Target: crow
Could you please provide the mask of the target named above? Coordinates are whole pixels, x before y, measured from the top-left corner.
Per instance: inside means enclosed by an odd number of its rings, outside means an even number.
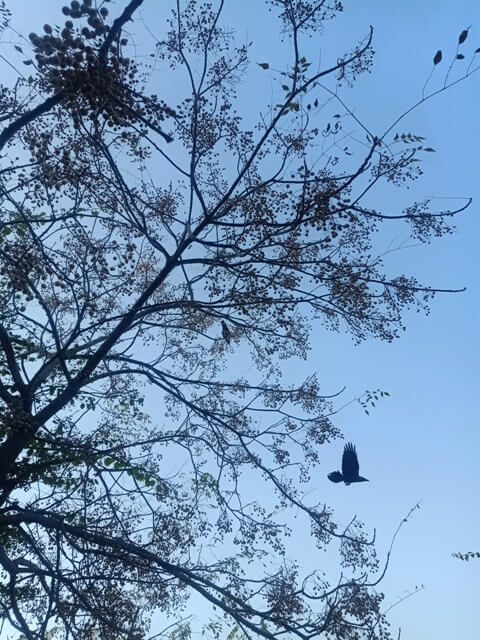
[[[356,482],[363,482],[369,480],[359,475],[359,464],[355,447],[352,443],[347,443],[344,448],[342,459],[342,472],[336,471],[329,473],[327,477],[334,483],[343,482],[347,485]]]
[[[229,344],[230,344],[231,337],[231,333],[229,329],[224,320],[221,321],[222,327],[222,334],[225,341]]]

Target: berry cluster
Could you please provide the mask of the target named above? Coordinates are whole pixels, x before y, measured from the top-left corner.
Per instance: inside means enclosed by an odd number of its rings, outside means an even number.
[[[101,115],[109,126],[117,129],[128,124],[150,121],[161,121],[175,112],[155,96],[144,97],[137,88],[139,71],[137,63],[120,54],[128,41],[124,38],[115,38],[115,44],[107,45],[110,26],[104,23],[109,11],[104,7],[93,9],[91,0],[85,0],[81,3],[73,0],[70,5],[62,8],[63,13],[73,19],[87,19],[88,26],[76,29],[72,20],[67,20],[63,29],[44,24],[44,35],[30,34],[30,39],[34,47],[38,69],[42,72],[42,88],[47,91],[53,90],[56,94],[62,93],[66,102],[72,107],[74,126],[78,129],[83,118],[87,117],[96,123]]]
[[[39,276],[38,259],[34,250],[27,248],[20,240],[6,244],[2,249],[2,260],[3,264],[0,270],[1,275],[7,275],[10,281],[12,288],[26,295],[27,299],[32,299],[30,288],[30,282],[33,276]]]

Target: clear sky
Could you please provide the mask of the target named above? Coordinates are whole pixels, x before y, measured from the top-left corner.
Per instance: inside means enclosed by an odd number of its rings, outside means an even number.
[[[411,314],[406,332],[393,345],[370,341],[356,347],[347,335],[327,333],[319,326],[313,330],[309,362],[294,365],[290,372],[303,378],[316,371],[329,394],[346,385],[345,402],[366,390],[380,388],[392,394],[366,417],[358,404],[351,404],[336,418],[347,439],[356,443],[362,471],[371,482],[349,488],[328,483],[326,473],[338,467],[343,446],[339,440],[323,450],[321,473],[312,484],[312,500],[322,500],[336,509],[338,520],[346,522],[356,513],[376,534],[381,558],[399,521],[419,499],[421,504],[396,541],[389,571],[382,585],[388,606],[423,584],[425,588],[394,608],[389,616],[394,628],[402,627],[402,640],[450,640],[455,637],[467,640],[478,637],[477,607],[480,590],[480,561],[464,563],[451,557],[453,551],[480,550],[480,434],[477,405],[480,392],[479,363],[479,299],[480,177],[478,160],[480,141],[480,73],[431,100],[405,119],[398,130],[422,135],[437,152],[425,154],[424,175],[410,187],[409,198],[471,196],[474,200],[468,212],[457,217],[457,233],[428,245],[395,253],[390,264],[428,284],[444,288],[468,287],[465,293],[437,297],[429,317]],[[345,90],[342,96],[372,131],[378,133],[419,98],[437,49],[443,49],[445,65],[454,54],[459,32],[471,25],[465,48],[469,53],[480,45],[480,4],[475,0],[403,0],[345,0],[344,14],[326,26],[325,33],[309,44],[309,59],[336,59],[366,34],[371,23],[374,28],[375,60],[372,74],[361,78],[352,90]],[[277,22],[270,15],[259,10],[260,0],[227,1],[226,14],[240,41],[253,40],[251,75],[245,79],[240,92],[250,114],[257,115],[271,97],[270,77],[253,63],[257,61],[275,62],[280,58]],[[60,22],[62,0],[17,0],[8,3],[14,14],[12,25],[24,33],[40,29],[44,21]],[[161,11],[167,0],[146,0],[142,15],[156,34],[162,35]],[[376,195],[375,208],[394,212],[406,195],[392,191]],[[406,227],[393,226],[381,236],[386,248],[391,241],[398,246],[408,236]],[[446,66],[436,70],[429,87],[440,86]],[[1,54],[12,59],[12,47],[3,41]],[[110,3],[112,16],[125,5],[120,0]],[[450,201],[438,199],[438,209],[448,205]],[[132,32],[142,33],[142,26],[131,26]]]

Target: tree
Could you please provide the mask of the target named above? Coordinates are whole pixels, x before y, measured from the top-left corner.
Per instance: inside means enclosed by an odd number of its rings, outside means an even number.
[[[234,633],[273,639],[286,633],[293,637],[387,638],[388,632],[376,586],[382,577],[372,542],[356,518],[342,530],[328,505],[310,505],[300,489],[320,461],[320,446],[340,435],[331,418],[336,409],[313,375],[294,387],[282,384],[282,361],[307,354],[311,321],[351,332],[356,341],[372,336],[391,341],[402,327],[402,312],[412,305],[424,310],[436,291],[405,275],[387,276],[381,257],[374,258],[373,235],[391,219],[404,219],[421,242],[450,231],[449,218],[459,210],[431,213],[427,202],[415,203],[402,212],[380,212],[366,204],[366,197],[382,180],[397,186],[419,175],[418,157],[426,151],[422,136],[388,130],[379,136],[358,120],[340,96],[340,88],[371,67],[373,32],[329,67],[312,72],[301,42],[342,9],[340,3],[281,0],[268,2],[292,56],[289,68],[272,72],[269,61],[258,64],[278,84],[279,102],[268,107],[253,127],[235,110],[236,84],[247,71],[249,45],[236,47],[221,15],[223,4],[174,3],[164,39],[156,43],[154,57],[173,73],[170,97],[147,93],[148,70],[132,57],[135,51],[124,30],[144,1],[131,0],[112,18],[105,4],[73,1],[63,8],[65,27],[43,26],[43,35],[29,34],[32,57],[24,62],[32,75],[2,89],[0,253],[2,262],[0,286],[0,476],[1,598],[3,619],[27,638],[144,638],[153,610],[176,619],[192,592],[224,614]],[[338,541],[343,574],[327,579],[318,568],[306,577],[284,549],[291,531],[281,513],[290,507],[302,514],[319,549]],[[316,140],[338,136],[349,120],[364,129],[365,142],[318,156]],[[240,352],[255,364],[257,379],[225,375],[225,363]],[[145,388],[155,389],[156,406],[152,418],[143,408]],[[250,486],[260,480],[275,491],[275,500],[263,499]],[[187,84],[178,100],[172,88],[182,72]],[[318,96],[327,94],[333,101],[321,107]],[[175,635],[187,637],[188,627],[179,625]],[[471,63],[463,78],[478,69]]]

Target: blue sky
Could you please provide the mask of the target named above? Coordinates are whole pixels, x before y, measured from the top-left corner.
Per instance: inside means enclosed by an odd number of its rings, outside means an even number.
[[[473,638],[478,625],[476,610],[480,588],[480,561],[463,563],[451,557],[453,551],[480,550],[479,467],[480,434],[477,405],[479,393],[479,285],[480,187],[478,162],[480,73],[426,103],[404,120],[398,130],[421,134],[437,152],[425,154],[424,173],[406,195],[413,201],[433,195],[441,198],[467,196],[475,199],[469,210],[456,218],[457,233],[426,246],[410,248],[392,256],[392,265],[430,285],[445,288],[467,288],[466,293],[441,295],[432,303],[432,313],[427,317],[411,313],[406,332],[392,345],[370,340],[357,347],[347,335],[327,333],[319,326],[313,330],[309,362],[293,364],[289,374],[303,377],[316,371],[329,394],[346,385],[345,402],[368,389],[382,388],[392,394],[367,416],[355,402],[339,414],[337,424],[358,449],[362,471],[371,482],[348,488],[327,483],[326,473],[338,467],[343,444],[339,441],[325,448],[320,476],[312,483],[312,499],[321,500],[334,507],[340,521],[348,522],[355,513],[376,533],[381,558],[400,519],[421,499],[421,509],[415,512],[398,537],[387,576],[382,584],[388,606],[423,584],[425,588],[390,611],[390,619],[395,628],[402,627],[402,640]],[[374,28],[374,72],[361,78],[351,91],[347,89],[341,95],[376,134],[419,98],[437,48],[444,51],[444,66],[454,54],[459,32],[471,25],[465,48],[468,53],[480,45],[480,4],[472,0],[441,1],[345,0],[343,15],[327,25],[324,34],[308,44],[308,60],[335,59],[366,34],[371,23]],[[280,60],[277,25],[272,16],[259,10],[260,0],[229,1],[225,12],[240,41],[252,40],[251,69],[240,90],[248,114],[257,115],[270,98],[273,82],[254,62]],[[12,25],[24,33],[40,29],[45,21],[60,22],[62,1],[17,0],[9,3],[14,13]],[[142,14],[155,33],[162,34],[161,2],[146,0]],[[405,202],[405,192],[380,192],[375,201],[376,208],[390,210]],[[382,234],[381,242],[400,244],[407,236],[407,228],[393,225]],[[440,86],[445,67],[436,69],[429,86]],[[12,60],[12,46],[2,43],[2,54]],[[109,3],[113,15],[124,6],[124,2]],[[439,209],[451,201],[438,199]]]

